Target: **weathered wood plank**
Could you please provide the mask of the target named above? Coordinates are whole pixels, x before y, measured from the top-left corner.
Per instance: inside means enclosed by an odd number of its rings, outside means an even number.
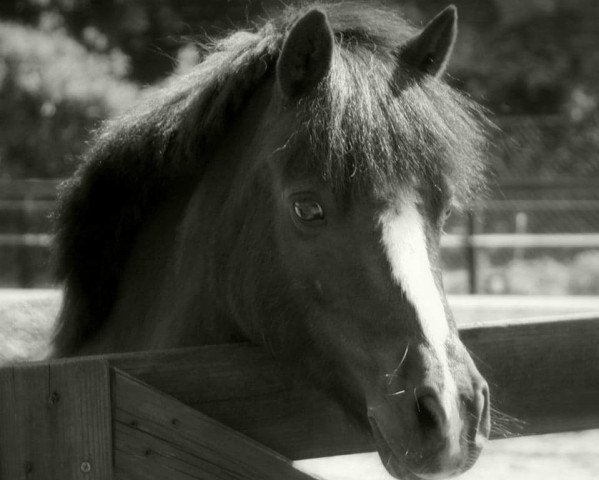
[[[513,435],[552,433],[563,431],[599,428],[599,315],[573,316],[571,321],[565,321],[561,318],[531,320],[525,323],[501,322],[461,330],[461,337],[472,353],[479,368],[490,384],[496,408],[525,422],[521,425],[508,421],[506,427]]]
[[[15,480],[46,480],[50,478],[104,480],[112,479],[111,422],[108,363],[97,359],[83,359],[7,367],[0,369],[0,478]]]
[[[340,408],[323,394],[299,382],[294,382],[280,370],[257,348],[241,344],[217,346],[166,352],[153,352],[108,356],[110,364],[119,368],[292,459],[362,452],[373,449],[369,436],[346,418]],[[472,351],[481,369],[490,380],[494,402],[506,414],[519,418],[523,423],[508,422],[509,433],[498,431],[494,436],[535,434],[599,427],[599,316],[582,315],[563,321],[511,321],[463,328],[460,333],[467,347]]]
[[[48,365],[35,364],[16,368],[5,368],[0,370],[0,478],[15,480],[43,480],[49,472],[53,472],[54,445],[50,428],[49,415],[51,408],[50,400],[49,371]]]
[[[50,378],[51,398],[57,396],[54,407],[55,413],[52,427],[56,438],[57,461],[61,478],[74,479],[112,479],[112,446],[110,382],[107,362],[89,361],[82,360],[77,362],[65,361],[50,365]]]
[[[53,368],[84,362],[105,362],[130,374],[289,458],[296,459],[373,450],[369,436],[346,418],[339,406],[322,393],[292,378],[273,363],[260,349],[244,344],[236,344],[168,351],[109,355],[103,359],[93,358],[14,367],[20,374],[13,378],[16,370],[0,369],[0,426],[0,453],[2,478],[35,478],[36,467],[47,461],[55,464],[54,458],[38,457],[32,467],[27,457],[32,440],[43,447],[45,452],[55,452],[51,438],[57,438],[48,425],[56,425],[61,421],[48,405],[48,399],[58,383]],[[519,430],[516,424],[507,425],[511,435],[555,432],[599,427],[599,316],[580,316],[566,320],[502,322],[461,329],[462,338],[491,384],[493,401],[503,411],[525,422]],[[59,389],[69,388],[71,375],[65,372],[65,385]],[[25,452],[19,457],[2,459],[16,451]],[[80,387],[83,395],[89,394],[89,387]],[[128,462],[144,462],[142,458]]]
[[[278,367],[263,350],[247,344],[232,344],[179,350],[108,356],[108,361],[114,366],[174,397],[226,425],[293,459],[342,454],[373,450],[370,439],[347,417],[339,406],[322,393],[292,378]]]
[[[152,480],[179,478],[197,478],[205,480],[307,480],[311,477],[293,468],[290,461],[273,451],[219,423],[169,396],[155,390],[115,369],[112,384],[115,459],[118,479],[130,478],[129,473],[136,475],[146,471]],[[142,462],[151,467],[141,466]],[[159,475],[157,470],[164,470]]]
[[[197,478],[175,470],[170,469],[168,466],[155,462],[151,463],[146,460],[143,455],[136,454],[132,452],[128,455],[121,455],[117,452],[115,456],[115,479],[120,480],[154,480],[157,478],[166,478],[170,480],[197,480]]]

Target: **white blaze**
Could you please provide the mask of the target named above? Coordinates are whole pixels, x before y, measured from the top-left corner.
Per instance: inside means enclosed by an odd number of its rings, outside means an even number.
[[[449,328],[442,301],[433,276],[427,250],[427,244],[422,217],[417,208],[414,195],[405,198],[399,208],[391,208],[382,214],[380,218],[382,229],[382,240],[391,266],[393,277],[402,288],[407,298],[415,309],[420,321],[424,335],[437,352],[445,351],[444,343],[449,333]]]
[[[414,307],[424,335],[434,351],[443,369],[443,401],[451,423],[459,418],[456,397],[457,387],[449,369],[445,345],[449,332],[449,327],[441,297],[434,279],[427,250],[427,240],[422,216],[417,208],[417,195],[412,192],[404,195],[401,203],[386,210],[379,218],[382,229],[382,239],[395,281],[403,290],[407,299]],[[459,429],[455,433],[459,435]]]

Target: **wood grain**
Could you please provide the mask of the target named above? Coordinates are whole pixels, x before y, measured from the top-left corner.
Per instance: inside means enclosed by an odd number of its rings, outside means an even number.
[[[17,375],[14,368],[5,368],[0,371],[0,478],[19,480],[43,480],[45,473],[54,471],[53,462],[54,448],[49,415],[51,408],[49,404],[49,367],[45,365],[27,365],[19,368]]]
[[[348,418],[340,407],[323,393],[286,374],[260,349],[247,344],[224,345],[157,352],[108,356],[107,360],[112,365],[172,396],[226,425],[292,459],[344,454],[373,450],[370,438]]]
[[[288,459],[168,396],[149,387],[115,369],[112,382],[115,462],[117,479],[144,478],[155,480],[178,478],[195,478],[205,480],[307,480],[313,478],[293,468]]]
[[[293,381],[257,348],[244,344],[171,351],[108,356],[110,364],[119,368],[292,459],[296,459],[372,451],[373,447],[370,437],[347,418],[339,406],[324,394],[298,381]],[[556,432],[599,427],[599,317],[595,315],[578,315],[558,320],[499,322],[461,329],[461,336],[491,385],[493,402],[507,417],[499,420],[494,437]]]
[[[0,369],[0,478],[14,480],[82,479],[97,480],[112,479],[111,427],[108,364],[104,361],[96,359],[83,359],[7,367]]]
[[[292,377],[274,363],[262,350],[245,343],[168,351],[132,353],[19,366],[0,370],[0,478],[35,479],[59,466],[70,474],[59,478],[109,478],[110,453],[102,449],[110,435],[107,365],[122,370],[168,395],[291,459],[296,459],[371,451],[373,446],[369,436],[347,418],[340,407],[322,392]],[[493,402],[500,410],[520,421],[502,420],[494,437],[599,428],[599,316],[580,315],[570,318],[501,322],[461,328],[461,336],[491,385]],[[164,414],[156,405],[149,410],[130,402],[130,407],[115,410],[120,419],[116,427],[122,438],[137,439],[143,430],[131,426],[133,407],[142,409],[144,416],[155,416],[154,429]],[[136,475],[142,475],[147,463],[143,455],[121,456],[116,463],[118,469],[139,467]],[[84,477],[78,476],[76,467],[89,457],[94,468]],[[153,434],[155,444],[166,448],[165,439]],[[48,401],[54,391],[60,394],[57,406]],[[189,475],[180,469],[176,475]]]
[[[599,316],[591,315],[571,316],[571,320],[556,319],[550,320],[539,319],[526,322],[500,322],[461,330],[461,337],[470,350],[479,368],[490,384],[495,407],[522,422],[515,422],[508,419],[502,422],[510,432],[497,431],[497,436],[507,435],[554,433],[565,431],[599,428]]]

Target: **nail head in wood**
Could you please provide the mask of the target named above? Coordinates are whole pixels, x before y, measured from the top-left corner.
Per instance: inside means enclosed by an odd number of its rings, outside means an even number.
[[[53,391],[49,399],[50,404],[57,404],[60,400],[60,395],[57,391]]]

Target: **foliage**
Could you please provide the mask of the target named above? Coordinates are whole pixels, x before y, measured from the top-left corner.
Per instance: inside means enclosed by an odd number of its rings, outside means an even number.
[[[597,157],[599,150],[599,109],[578,120],[568,120],[562,117],[544,118],[527,117],[513,118],[504,118],[500,123],[502,134],[495,142],[496,154],[500,161],[493,165],[496,175],[501,178],[509,177],[532,178],[558,178],[562,176],[588,178],[599,177],[599,161]]]
[[[529,16],[499,23],[487,31],[467,32],[470,41],[462,51],[454,75],[462,79],[461,85],[478,100],[499,114],[525,114],[530,115],[563,114],[575,120],[581,120],[588,114],[597,109],[599,97],[599,51],[596,47],[599,42],[599,31],[596,27],[599,11],[588,1],[568,2],[556,1],[551,8],[538,10]]]
[[[212,1],[204,2],[189,0],[154,0],[150,2],[142,0],[25,0],[1,0],[0,5],[0,16],[35,26],[44,23],[60,25],[74,38],[91,50],[103,52],[116,48],[125,53],[131,60],[132,78],[144,84],[154,83],[168,75],[173,68],[178,50],[192,41],[191,37],[218,36],[238,25],[247,26],[249,16],[255,16],[263,12],[262,2],[249,2],[245,0]],[[277,0],[265,0],[265,4],[277,4]]]
[[[481,29],[476,20],[462,28],[453,69],[454,84],[470,93],[477,101],[489,107],[492,112],[503,117],[499,122],[504,134],[498,138],[496,172],[497,176],[543,176],[547,177],[599,175],[599,162],[596,155],[599,150],[599,34],[599,6],[592,0],[538,0],[534,2],[519,2],[505,0],[497,3],[498,16],[495,22]]]
[[[538,0],[526,2],[515,0],[455,0],[460,14],[460,35],[451,70],[455,84],[467,91],[476,99],[500,114],[547,114],[564,113],[580,119],[589,110],[597,109],[599,82],[599,31],[596,27],[599,10],[594,0]],[[235,26],[248,26],[248,19],[258,17],[282,5],[276,0],[249,2],[245,0],[230,0],[226,2],[200,2],[176,0],[156,0],[149,2],[137,0],[3,0],[0,15],[35,25],[40,22],[64,25],[68,32],[89,48],[101,51],[117,47],[131,57],[133,77],[139,81],[152,83],[166,75],[172,69],[177,52],[191,35],[218,35]],[[448,4],[443,0],[396,0],[415,23],[422,24]]]
[[[63,176],[72,170],[69,160],[82,151],[91,130],[97,126],[99,121],[118,112],[132,104],[139,95],[139,87],[124,79],[128,71],[128,61],[124,55],[115,50],[105,54],[92,53],[61,30],[45,31],[0,21],[0,131],[0,175],[9,178],[27,176],[50,177]]]
[[[536,0],[532,3],[513,0],[455,0],[460,13],[460,34],[450,70],[449,80],[498,115],[553,116],[553,125],[537,125],[500,122],[505,134],[498,141],[496,173],[501,176],[528,175],[597,175],[599,100],[599,31],[596,27],[599,16],[599,8],[594,0]],[[177,56],[192,65],[199,57],[191,44],[191,35],[218,36],[237,25],[248,26],[248,21],[281,6],[276,0],[257,2],[234,0],[226,2],[195,2],[187,0],[156,0],[152,2],[137,0],[3,0],[0,6],[0,15],[45,30],[60,29],[108,64],[118,64],[114,77],[140,83],[154,83],[166,77],[177,63]],[[422,24],[447,4],[442,0],[397,0],[416,24]],[[35,119],[29,114],[24,123],[49,124],[50,118],[59,119],[62,112],[57,111],[49,117],[54,108],[49,104]],[[74,119],[69,138],[76,139],[89,127],[81,127],[80,112],[71,111]],[[40,176],[59,170],[40,165]],[[45,104],[36,104],[23,108],[32,112]],[[10,154],[23,156],[15,144]],[[36,144],[35,136],[27,136],[24,141]],[[40,70],[52,64],[51,60],[40,65]],[[24,166],[35,160],[20,159]],[[53,130],[48,126],[37,131]],[[17,105],[8,102],[7,109]],[[124,52],[128,61],[119,52]]]

